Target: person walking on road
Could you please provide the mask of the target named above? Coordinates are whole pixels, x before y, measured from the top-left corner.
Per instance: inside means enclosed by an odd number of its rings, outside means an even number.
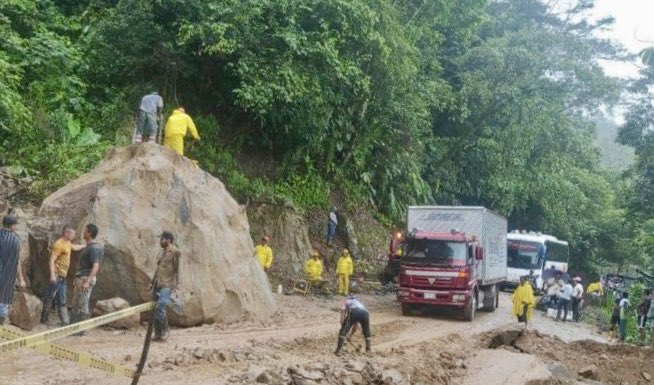
[[[533,289],[526,276],[522,276],[520,279],[520,283],[514,292],[512,298],[513,305],[512,310],[513,315],[517,317],[518,322],[524,322],[525,326],[532,317],[532,312],[535,301],[533,293]]]
[[[163,250],[157,262],[157,267],[149,289],[153,291],[153,298],[157,303],[154,312],[154,326],[155,332],[154,341],[165,341],[169,335],[169,324],[167,318],[166,307],[170,301],[171,291],[178,291],[179,275],[179,265],[181,253],[174,245],[174,237],[172,233],[168,231],[164,231],[161,235],[160,240],[160,245]]]
[[[622,298],[619,297],[614,299],[614,304],[612,309],[612,313],[609,324],[609,336],[608,341],[615,339],[616,333],[620,319],[620,302]]]
[[[619,304],[620,310],[620,322],[619,326],[620,336],[620,341],[624,343],[626,336],[626,328],[628,313],[630,307],[629,294],[628,292],[624,292]]]
[[[15,284],[17,279],[19,288],[25,288],[25,280],[19,260],[20,250],[20,239],[16,233],[17,219],[14,215],[8,215],[3,217],[2,224],[2,229],[0,229],[0,326],[4,325],[9,313],[9,308],[12,302]]]
[[[572,304],[573,322],[579,322],[580,318],[580,309],[583,297],[584,290],[581,277],[577,276],[572,280],[575,282],[571,298]]]
[[[646,328],[649,310],[650,310],[652,298],[652,293],[650,289],[644,289],[644,295],[639,304],[637,309],[638,315],[637,321],[640,340],[640,344],[644,344],[645,342]]]
[[[94,224],[86,224],[83,234],[86,245],[80,255],[80,259],[75,281],[73,303],[71,322],[75,323],[90,319],[90,313],[89,304],[92,291],[96,284],[97,280],[97,274],[99,271],[103,256],[103,248],[96,240],[98,233],[98,227]],[[80,333],[77,335],[82,335],[85,333]]]
[[[264,235],[261,240],[261,244],[257,245],[254,250],[254,254],[258,261],[261,266],[266,273],[268,272],[273,262],[273,253],[272,249],[269,245],[270,238],[268,236]]]
[[[153,93],[144,96],[141,100],[137,124],[137,131],[134,140],[134,144],[139,144],[143,141],[152,142],[152,143],[156,142],[157,132],[159,128],[159,116],[163,110],[164,105],[162,97],[156,92],[151,92]]]
[[[561,320],[561,313],[564,313],[563,317],[563,321],[567,320],[568,311],[568,307],[572,297],[573,287],[570,282],[566,282],[563,287],[559,293],[558,306],[556,321]]]
[[[338,276],[338,294],[346,296],[349,294],[350,281],[350,277],[353,273],[353,262],[348,249],[344,249],[337,263],[336,272]]]
[[[197,129],[191,117],[185,113],[185,109],[182,107],[178,107],[168,119],[165,127],[164,136],[164,146],[175,151],[180,155],[184,156],[184,138],[189,131],[191,135],[198,142],[200,139]]]
[[[47,325],[52,307],[53,301],[57,308],[60,320],[62,326],[69,324],[69,317],[66,302],[67,286],[66,279],[70,263],[71,251],[81,251],[85,246],[79,245],[73,245],[72,242],[75,236],[76,232],[71,226],[67,225],[63,228],[61,236],[53,245],[49,261],[49,283],[43,298],[43,307],[40,322]]]
[[[354,296],[349,296],[344,302],[341,308],[340,315],[340,319],[341,327],[339,333],[335,354],[339,356],[346,341],[351,339],[360,324],[365,340],[366,352],[371,352],[371,337],[369,316],[369,312],[361,302]],[[349,337],[348,332],[350,332]]]
[[[332,207],[328,217],[327,236],[327,244],[331,246],[332,243],[335,236],[336,230],[338,224],[337,211],[336,207]]]

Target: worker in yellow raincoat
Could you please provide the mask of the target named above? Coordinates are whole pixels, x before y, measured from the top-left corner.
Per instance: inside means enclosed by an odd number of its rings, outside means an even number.
[[[588,285],[587,289],[587,293],[590,294],[594,294],[599,296],[603,296],[604,293],[602,283],[598,281]]]
[[[307,277],[307,281],[314,283],[322,282],[322,277],[323,265],[320,259],[320,254],[316,251],[314,251],[311,258],[307,261],[304,267],[305,272]]]
[[[269,237],[264,235],[262,238],[261,244],[256,246],[254,250],[254,253],[261,266],[267,273],[273,262],[273,255],[272,248],[268,245],[269,241]]]
[[[199,141],[200,139],[196,126],[190,116],[186,114],[184,108],[180,107],[173,111],[172,115],[169,117],[165,127],[164,144],[165,147],[172,149],[182,156],[184,155],[184,138],[189,130],[191,135],[194,139]]]
[[[512,315],[517,316],[518,322],[524,322],[526,327],[528,320],[532,319],[532,310],[535,304],[535,300],[532,287],[526,276],[520,277],[520,284],[516,289],[512,297],[513,306],[512,309]]]
[[[336,272],[338,276],[338,294],[346,296],[349,294],[349,281],[350,277],[353,273],[353,262],[348,249],[344,249],[341,255],[338,260],[337,265]]]

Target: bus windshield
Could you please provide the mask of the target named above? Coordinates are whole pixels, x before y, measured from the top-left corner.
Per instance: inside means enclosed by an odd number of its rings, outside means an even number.
[[[465,243],[425,239],[411,239],[406,245],[407,253],[401,258],[407,262],[417,262],[439,264],[444,264],[456,266],[466,266],[467,254]]]
[[[507,267],[514,268],[532,270],[538,270],[542,269],[544,246],[539,243],[519,240],[507,240],[507,254],[508,260]]]
[[[545,244],[547,252],[547,258],[546,256],[547,261],[559,262],[564,263],[568,263],[569,255],[569,249],[568,244],[549,241],[546,241]]]

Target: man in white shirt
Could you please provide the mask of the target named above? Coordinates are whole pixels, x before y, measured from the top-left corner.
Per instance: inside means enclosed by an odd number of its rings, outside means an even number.
[[[580,316],[580,307],[583,297],[583,291],[584,291],[582,283],[581,285],[582,280],[581,277],[577,276],[572,280],[575,282],[572,294],[572,302],[573,322],[579,322]]]
[[[545,314],[547,311],[550,307],[555,307],[559,291],[561,290],[565,283],[562,279],[562,273],[557,271],[554,277],[550,277],[546,282],[547,294],[545,310]]]
[[[629,293],[624,291],[623,296],[619,303],[620,313],[620,323],[619,327],[620,331],[620,341],[624,342],[626,335],[626,326],[630,304],[629,298]]]
[[[567,282],[559,292],[558,304],[558,308],[556,320],[560,320],[562,310],[564,314],[563,319],[564,321],[567,320],[568,308],[570,301],[572,296],[573,288],[570,282]]]

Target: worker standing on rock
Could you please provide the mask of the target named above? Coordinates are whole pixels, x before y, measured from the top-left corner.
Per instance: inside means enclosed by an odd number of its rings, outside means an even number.
[[[164,231],[161,235],[160,240],[160,245],[163,250],[157,262],[157,267],[149,289],[153,291],[153,298],[157,303],[154,313],[154,326],[155,332],[154,341],[165,341],[169,335],[169,324],[167,318],[166,308],[170,300],[172,290],[178,291],[179,273],[179,261],[182,253],[174,246],[174,237],[172,233],[168,231]]]
[[[314,283],[321,283],[322,279],[323,265],[320,259],[320,253],[317,251],[313,251],[312,256],[305,264],[304,269],[307,277],[307,281]]]
[[[335,236],[336,230],[338,224],[337,211],[336,207],[332,207],[328,217],[327,236],[327,244],[331,246],[332,243]]]
[[[93,224],[87,224],[83,233],[83,237],[86,242],[86,247],[81,251],[79,265],[75,280],[72,315],[72,323],[80,322],[90,318],[90,313],[89,304],[92,291],[96,284],[96,278],[103,256],[103,248],[96,240],[99,231],[97,226]],[[80,333],[77,335],[82,335],[85,333]]]
[[[347,339],[348,341],[356,331],[359,324],[361,325],[362,330],[365,340],[366,352],[371,352],[371,336],[369,318],[369,312],[361,302],[354,296],[350,296],[344,302],[341,309],[340,316],[341,327],[340,330],[335,354],[340,355],[343,346]],[[349,329],[352,329],[350,335],[348,336]]]
[[[528,322],[532,317],[532,311],[535,301],[532,288],[527,276],[522,276],[520,279],[520,284],[516,289],[512,297],[513,306],[512,311],[513,315],[517,316],[518,322],[524,322],[526,327]]]
[[[43,299],[43,308],[40,322],[47,325],[53,301],[57,307],[61,324],[62,326],[69,325],[69,320],[68,310],[66,306],[66,298],[67,288],[66,279],[70,263],[71,252],[81,250],[85,247],[81,245],[73,245],[72,242],[76,233],[72,226],[66,225],[63,229],[61,236],[53,245],[49,261],[49,284]]]
[[[182,107],[178,107],[168,119],[165,127],[164,138],[164,146],[174,150],[180,155],[184,156],[184,138],[190,130],[191,135],[195,140],[199,141],[200,139],[197,129],[191,117],[185,113],[185,109]]]
[[[158,116],[161,114],[164,105],[162,97],[156,92],[151,92],[153,93],[144,96],[141,100],[137,124],[137,132],[134,141],[135,144],[139,144],[143,141],[156,142],[157,132],[159,128],[159,120]]]
[[[259,263],[266,273],[268,272],[273,262],[273,253],[272,249],[269,245],[270,238],[268,236],[264,235],[261,240],[261,244],[256,246],[254,250],[254,253]]]
[[[338,294],[346,296],[349,294],[349,283],[350,277],[353,273],[353,262],[348,249],[344,249],[337,263],[337,267],[336,272],[338,276]]]
[[[19,288],[25,288],[25,281],[19,259],[20,251],[20,240],[16,232],[17,220],[15,216],[8,215],[3,217],[2,224],[2,229],[0,229],[0,326],[4,325],[9,313],[9,307],[12,303],[14,288],[17,278]]]

